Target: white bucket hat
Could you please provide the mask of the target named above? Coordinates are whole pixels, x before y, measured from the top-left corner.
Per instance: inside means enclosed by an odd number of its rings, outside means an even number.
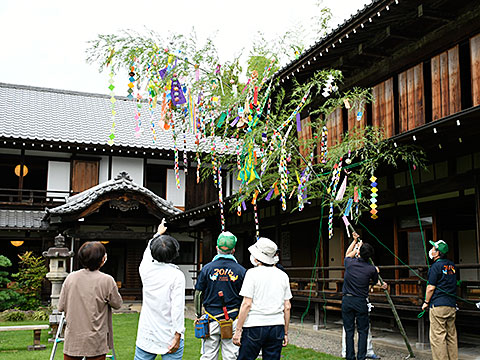
[[[274,242],[267,238],[261,237],[255,244],[251,245],[248,249],[252,256],[264,264],[273,265],[275,264],[280,260],[276,254],[278,247]]]

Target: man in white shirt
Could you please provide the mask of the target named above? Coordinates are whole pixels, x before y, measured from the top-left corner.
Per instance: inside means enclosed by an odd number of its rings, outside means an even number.
[[[288,345],[288,331],[291,305],[289,301],[292,297],[288,274],[274,266],[278,259],[276,255],[277,245],[272,241],[266,238],[260,238],[255,244],[249,247],[251,255],[250,260],[255,267],[247,271],[240,294],[243,298],[233,341],[235,345],[240,346],[238,360],[255,360],[261,349],[263,359],[274,360],[280,360],[282,347]]]
[[[163,360],[182,360],[184,345],[184,339],[185,277],[181,270],[175,265],[170,262],[177,257],[179,252],[179,245],[177,240],[168,235],[164,235],[166,228],[163,219],[157,233],[149,242],[143,256],[139,269],[143,287],[143,300],[139,323],[136,343],[135,360],[154,360],[159,353]]]

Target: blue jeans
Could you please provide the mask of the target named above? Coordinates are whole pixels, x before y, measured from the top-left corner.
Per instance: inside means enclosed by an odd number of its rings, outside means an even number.
[[[281,356],[282,345],[285,333],[284,330],[284,325],[275,325],[273,326],[244,327],[241,339],[241,344],[237,360],[255,360],[259,354],[260,350],[262,350],[262,358],[270,360],[279,360]]]
[[[342,299],[342,318],[346,336],[346,360],[355,360],[354,338],[355,322],[356,322],[358,334],[358,347],[357,360],[363,360],[366,358],[367,346],[367,341],[369,325],[369,320],[367,302],[366,298],[354,296],[348,296],[344,295]]]
[[[181,360],[183,356],[184,348],[184,339],[180,339],[180,345],[177,351],[174,353],[161,355],[161,359],[164,360]],[[147,352],[136,346],[134,360],[155,360],[158,354],[155,354]]]

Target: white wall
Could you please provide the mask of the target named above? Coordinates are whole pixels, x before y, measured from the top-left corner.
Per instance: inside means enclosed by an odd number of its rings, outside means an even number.
[[[70,170],[70,162],[62,161],[48,161],[47,191],[47,197],[60,197],[64,198],[68,196],[68,194],[55,192],[54,190],[61,191],[70,191],[70,179],[71,175]]]
[[[167,169],[167,175],[166,196],[166,200],[172,202],[174,206],[185,207],[185,175],[182,169],[179,171],[180,185],[180,189],[177,189],[176,184],[176,178],[174,169]]]
[[[99,165],[99,183],[102,183],[109,180],[108,177],[109,162],[108,164],[109,157],[107,156],[101,156],[101,159]],[[113,172],[112,175],[113,177]]]
[[[143,165],[144,159],[121,157],[112,157],[112,178],[115,178],[121,171],[126,171],[137,185],[144,186],[144,180],[143,176],[144,174]]]

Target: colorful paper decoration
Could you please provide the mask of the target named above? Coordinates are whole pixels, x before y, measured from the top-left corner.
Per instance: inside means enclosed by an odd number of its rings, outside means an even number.
[[[253,196],[252,202],[254,209],[254,215],[256,234],[256,238],[258,241],[259,237],[259,221],[257,207],[257,197],[259,193],[258,189],[257,191],[256,189],[255,192]]]
[[[327,163],[328,145],[328,128],[324,125],[322,129],[321,146],[321,160],[320,160],[323,164]]]
[[[378,214],[377,207],[377,199],[378,193],[377,195],[378,190],[377,185],[378,185],[376,181],[377,179],[373,174],[370,179],[371,183],[371,195],[370,202],[371,202],[370,206],[371,210],[370,211],[372,220],[373,219],[377,219],[378,217],[377,212]]]
[[[183,154],[184,172],[186,176],[188,172],[188,163],[187,154],[188,156],[187,150],[187,146],[186,131],[184,131],[183,136],[183,141],[184,139],[183,146]]]
[[[218,192],[219,202],[220,212],[221,224],[221,228],[222,232],[225,231],[225,224],[224,209],[223,198],[222,183],[221,164],[219,164],[218,169]]]
[[[277,130],[278,131],[280,131],[288,125],[291,121],[299,112],[304,105],[309,95],[311,89],[309,88],[306,92],[302,98],[301,102],[297,106],[296,108],[289,117],[290,118],[287,118]]]
[[[128,92],[127,98],[130,100],[133,100],[133,95],[132,95],[134,90],[133,89],[135,85],[134,84],[135,80],[134,75],[135,77],[135,71],[134,73],[135,67],[133,63],[130,69],[129,78],[128,88],[127,92]]]
[[[114,75],[113,68],[108,76],[110,77],[109,82],[110,97],[111,107],[111,119],[112,123],[111,132],[109,136],[109,140],[106,142],[110,145],[114,145],[115,133],[115,129],[116,125],[115,118],[116,113],[115,106],[116,101],[114,91],[115,88],[114,83]]]

